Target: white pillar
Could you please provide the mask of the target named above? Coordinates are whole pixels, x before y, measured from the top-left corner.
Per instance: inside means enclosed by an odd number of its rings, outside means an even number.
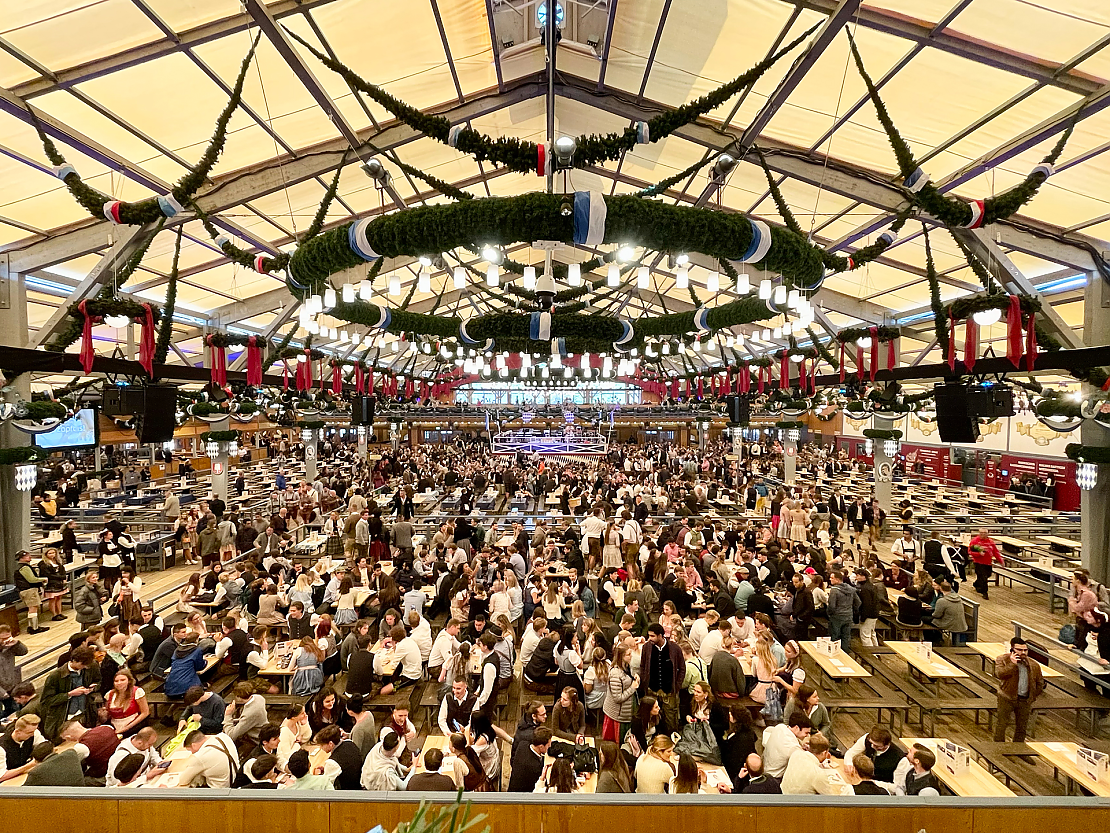
[[[210,484],[213,495],[226,503],[228,495],[228,482],[229,478],[228,467],[229,462],[228,447],[226,442],[220,442],[218,451],[211,459]],[[211,431],[226,431],[230,429],[230,421],[226,419],[212,425]]]
[[[875,497],[879,505],[886,513],[889,519],[892,511],[892,488],[891,484],[894,461],[886,454],[883,440],[873,440],[873,452],[875,488]],[[895,424],[891,420],[874,417],[873,422],[873,427],[882,430],[891,430]]]
[[[1110,517],[1110,466],[1100,465],[1098,469],[1098,480],[1094,489],[1081,491],[1081,562],[1101,584],[1110,580]],[[1088,274],[1084,303],[1084,343],[1087,347],[1110,344],[1110,288],[1096,271]],[[1082,445],[1102,447],[1110,446],[1110,432],[1092,420],[1085,420],[1080,430]],[[1097,388],[1084,384],[1084,395],[1093,395],[1099,392]]]
[[[359,460],[366,460],[368,452],[368,433],[372,430],[372,426],[360,426],[356,428],[357,448],[357,452]]]
[[[798,447],[798,440],[790,438],[793,436],[789,429],[784,432],[786,438],[783,443],[784,457],[784,482],[788,485],[793,485],[796,478],[796,470]]]
[[[317,476],[317,448],[320,432],[316,430],[310,430],[307,435],[308,438],[305,443],[305,458],[306,480],[309,483],[314,482]]]

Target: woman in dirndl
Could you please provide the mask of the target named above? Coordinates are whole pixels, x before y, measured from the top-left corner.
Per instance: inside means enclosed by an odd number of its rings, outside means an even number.
[[[338,512],[332,511],[324,522],[323,531],[326,540],[325,547],[325,555],[333,559],[342,561],[344,555],[343,538],[343,525],[340,520]]]

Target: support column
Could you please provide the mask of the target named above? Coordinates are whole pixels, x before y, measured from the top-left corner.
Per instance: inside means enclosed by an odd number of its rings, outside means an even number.
[[[743,446],[742,427],[737,426],[729,429],[731,434],[733,453],[736,457],[736,474],[734,486],[738,491],[742,484]]]
[[[303,437],[305,440],[305,458],[306,480],[310,484],[315,481],[317,474],[317,458],[318,444],[320,437],[320,432],[316,430],[307,430]]]
[[[1110,577],[1110,466],[1100,464],[1095,489],[1081,491],[1081,562],[1098,582],[1105,583]],[[1097,271],[1088,274],[1084,303],[1084,322],[1083,339],[1085,347],[1110,344],[1110,287]],[[1082,445],[1105,447],[1110,446],[1110,432],[1092,420],[1085,420],[1080,430]],[[1084,395],[1098,394],[1098,389],[1084,383]]]
[[[890,520],[892,511],[892,475],[894,460],[886,454],[884,448],[885,440],[873,440],[874,488],[875,498]],[[892,420],[873,417],[873,428],[881,430],[892,430],[895,424]]]
[[[15,484],[16,466],[0,466],[0,573],[10,582],[16,568],[16,553],[30,544],[30,491],[18,491]],[[25,283],[22,275],[8,272],[6,255],[0,255],[0,331],[5,334],[4,341],[12,346],[25,348],[28,344],[27,305]],[[31,397],[30,374],[23,374],[7,384],[2,394],[3,402],[14,402],[18,399],[29,401]],[[0,448],[12,448],[30,445],[30,437],[10,424],[0,425]]]
[[[214,456],[210,457],[211,461],[210,482],[213,495],[226,503],[228,496],[228,486],[229,476],[228,467],[229,463],[228,444],[224,442],[219,442]],[[230,429],[230,421],[226,419],[212,425],[211,431],[226,431]]]
[[[368,432],[373,430],[372,426],[359,426],[356,428],[357,448],[357,452],[359,460],[364,460],[367,458],[368,446]]]
[[[796,472],[798,445],[797,435],[791,430],[784,430],[784,437],[783,445],[784,457],[784,483],[788,485],[793,485],[796,478]]]

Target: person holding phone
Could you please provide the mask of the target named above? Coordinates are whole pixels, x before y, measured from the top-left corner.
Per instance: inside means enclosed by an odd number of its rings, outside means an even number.
[[[997,694],[998,702],[994,735],[994,742],[1004,742],[1007,728],[1012,717],[1014,721],[1014,743],[1024,743],[1029,719],[1036,700],[1046,688],[1041,667],[1037,661],[1029,657],[1028,644],[1020,637],[1015,636],[1010,641],[1010,651],[996,658],[996,675],[1000,681]]]

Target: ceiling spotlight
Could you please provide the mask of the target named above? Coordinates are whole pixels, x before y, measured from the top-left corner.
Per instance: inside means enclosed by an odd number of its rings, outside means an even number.
[[[872,340],[870,336],[865,336],[857,340],[857,344],[860,348],[867,349],[872,346]]]
[[[573,263],[567,266],[567,281],[570,286],[574,287],[578,287],[582,285],[581,266],[577,263]]]
[[[504,253],[500,250],[492,246],[486,245],[481,251],[481,256],[488,264],[499,265],[504,261]]]
[[[689,282],[688,267],[682,266],[677,270],[676,274],[675,287],[680,290],[689,288]]]
[[[618,260],[623,263],[627,263],[631,261],[635,258],[635,248],[629,245],[623,245],[618,248],[616,255]]]
[[[572,167],[573,163],[573,158],[576,148],[576,142],[573,137],[565,136],[557,138],[554,144],[555,161],[557,169],[564,169]]]
[[[713,168],[713,177],[716,179],[721,179],[728,175],[736,166],[736,159],[727,153],[721,153],[715,162]]]
[[[573,203],[569,197],[565,197],[562,201],[560,207],[560,214],[564,217],[570,217],[573,213]]]
[[[389,182],[390,175],[379,160],[372,158],[360,166],[361,170],[370,178],[376,182],[383,185]]]
[[[615,264],[610,264],[607,271],[607,287],[615,287],[619,286],[620,280],[620,268]]]
[[[528,266],[524,268],[522,285],[525,290],[532,291],[536,290],[536,268],[533,266]]]

